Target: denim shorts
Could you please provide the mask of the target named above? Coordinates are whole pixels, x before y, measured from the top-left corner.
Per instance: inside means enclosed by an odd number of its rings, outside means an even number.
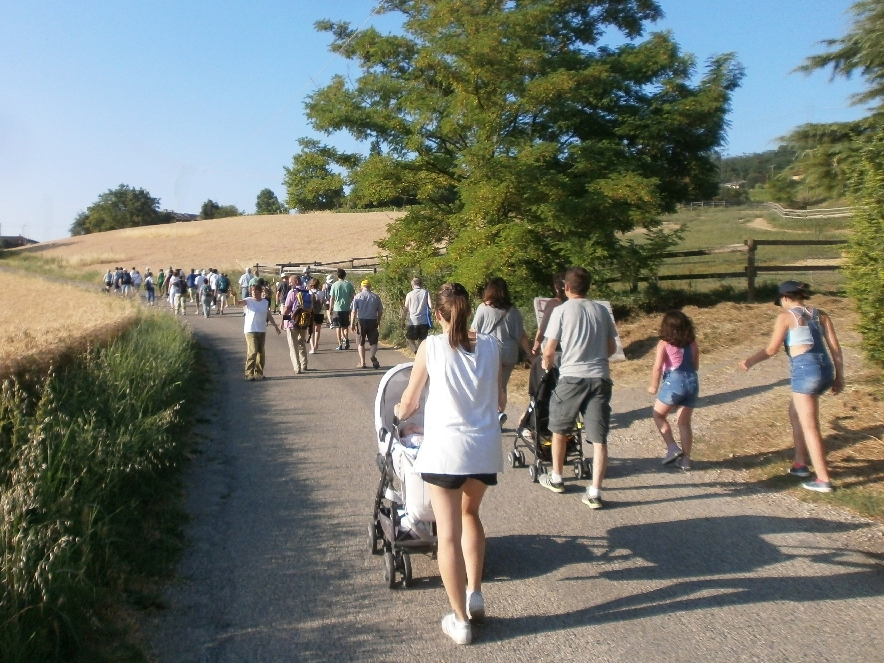
[[[697,372],[669,371],[663,374],[662,383],[657,396],[658,400],[669,406],[696,407],[699,391],[699,381]]]
[[[791,359],[791,392],[812,395],[820,395],[831,388],[834,381],[834,369],[832,363],[827,354],[805,352]]]

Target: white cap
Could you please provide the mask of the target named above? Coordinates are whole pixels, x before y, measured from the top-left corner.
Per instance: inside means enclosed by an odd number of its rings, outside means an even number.
[[[207,274],[206,273],[205,270],[201,270],[200,274],[203,275]]]
[[[326,277],[326,283],[330,283],[334,281],[334,279],[331,274],[328,274]]]

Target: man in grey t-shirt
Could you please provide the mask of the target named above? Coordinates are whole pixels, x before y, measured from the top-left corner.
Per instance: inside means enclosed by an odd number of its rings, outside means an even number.
[[[601,487],[607,464],[607,435],[610,423],[612,383],[610,377],[608,358],[616,352],[616,329],[609,313],[602,305],[586,299],[591,277],[585,269],[577,267],[569,270],[565,276],[565,292],[568,299],[552,312],[545,334],[546,342],[543,354],[543,368],[547,370],[555,364],[555,352],[560,345],[562,351],[558,382],[551,396],[549,426],[552,433],[552,473],[541,476],[540,483],[556,493],[565,492],[562,476],[568,440],[574,429],[578,414],[583,414],[585,442],[593,445],[593,469],[592,484],[581,501],[594,509],[602,508]]]

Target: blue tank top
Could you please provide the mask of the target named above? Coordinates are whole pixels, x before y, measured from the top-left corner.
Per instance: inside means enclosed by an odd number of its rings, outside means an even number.
[[[791,357],[790,347],[798,345],[812,345],[806,352],[813,354],[827,354],[824,344],[819,321],[819,313],[817,309],[808,309],[804,307],[796,307],[788,311],[799,321],[799,326],[794,329],[788,329],[784,343],[787,354]],[[802,320],[805,324],[801,325]]]

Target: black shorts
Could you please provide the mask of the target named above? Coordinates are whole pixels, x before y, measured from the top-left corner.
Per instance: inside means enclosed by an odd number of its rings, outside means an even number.
[[[314,313],[314,325],[321,325],[325,322],[325,318],[324,314],[318,313],[320,314]]]
[[[379,331],[378,330],[378,321],[375,319],[359,319],[358,336],[358,344],[363,345],[367,339],[369,345],[376,345],[378,342]]]
[[[351,315],[351,311],[334,311],[332,318],[332,327],[347,329],[350,325]]]
[[[417,325],[409,325],[407,326],[405,335],[406,339],[415,341],[418,340],[422,341],[427,338],[429,330],[429,326],[425,324],[421,324]]]
[[[434,474],[422,473],[421,478],[427,483],[447,489],[459,489],[464,485],[467,479],[475,479],[483,483],[488,486],[493,486],[497,485],[497,474],[478,474],[462,475]]]

